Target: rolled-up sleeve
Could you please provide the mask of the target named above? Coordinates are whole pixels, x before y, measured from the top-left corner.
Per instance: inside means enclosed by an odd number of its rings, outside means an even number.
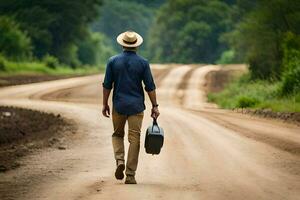
[[[156,88],[153,78],[150,67],[148,62],[146,62],[145,65],[143,80],[145,86],[145,90],[148,92],[155,90]]]
[[[108,89],[112,89],[113,85],[113,78],[112,65],[111,61],[109,61],[106,67],[105,77],[103,82],[102,84],[104,88]]]

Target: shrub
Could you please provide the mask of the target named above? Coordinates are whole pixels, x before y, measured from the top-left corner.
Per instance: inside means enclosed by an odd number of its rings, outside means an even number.
[[[286,32],[285,38],[282,45],[283,47],[284,52],[283,64],[282,68],[284,69],[284,72],[282,76],[282,86],[280,89],[281,94],[284,95],[288,95],[293,93],[299,93],[300,89],[300,49],[299,51],[300,45],[300,36],[294,34],[290,32]]]
[[[299,93],[300,91],[300,66],[299,66],[296,68],[291,70],[283,75],[283,78],[281,92],[283,95],[287,95],[293,93]]]
[[[112,47],[112,45],[109,39],[106,35],[99,33],[89,33],[89,36],[87,37],[79,43],[78,48],[78,58],[82,63],[83,64],[94,65],[98,65],[101,63],[105,63],[109,57],[110,57],[116,53]]]
[[[241,108],[245,108],[252,107],[259,103],[259,100],[255,98],[252,97],[242,96],[240,97],[239,97],[238,101],[237,105],[238,103],[237,107]]]
[[[227,50],[223,52],[221,56],[217,62],[219,64],[229,64],[234,63],[235,59],[234,61],[235,57],[235,53],[234,50]]]
[[[66,46],[63,48],[59,49],[59,53],[58,51],[55,55],[61,63],[63,63],[70,66],[70,67],[74,69],[80,66],[81,64],[80,60],[79,60],[77,55],[78,47],[76,44],[71,44],[67,46]]]
[[[300,66],[300,36],[298,35],[296,35],[290,32],[286,32],[284,40],[282,44],[283,50],[283,56],[284,54],[282,66],[284,72],[286,72],[294,69]]]
[[[4,16],[0,16],[0,52],[5,56],[9,58],[16,59],[23,59],[31,56],[31,49],[32,51],[31,41],[27,34],[21,31],[18,24],[12,19],[8,17]]]
[[[5,71],[6,69],[6,59],[4,57],[0,55],[0,71]]]
[[[47,55],[43,58],[43,62],[47,65],[46,66],[52,69],[54,69],[58,67],[59,66],[59,62],[57,58],[53,56],[49,55]]]

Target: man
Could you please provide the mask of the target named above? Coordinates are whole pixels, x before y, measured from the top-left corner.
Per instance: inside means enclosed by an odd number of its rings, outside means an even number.
[[[124,147],[124,127],[127,120],[128,122],[128,140],[130,144],[129,146],[126,167],[126,177],[125,184],[136,184],[135,173],[137,168],[140,145],[140,136],[143,117],[143,112],[145,109],[144,98],[144,94],[142,82],[144,83],[147,92],[152,104],[152,108],[151,117],[156,118],[160,115],[156,98],[155,86],[149,64],[145,59],[135,53],[137,49],[142,43],[144,39],[138,34],[132,31],[128,31],[121,34],[117,37],[117,42],[122,46],[124,51],[120,54],[109,59],[103,84],[103,106],[102,113],[105,117],[109,117],[110,113],[110,109],[108,103],[108,99],[112,88],[114,88],[113,95],[113,101],[112,118],[114,130],[112,137],[112,141],[117,168],[116,166],[115,175],[116,179],[122,180],[124,177],[123,171],[125,170]]]

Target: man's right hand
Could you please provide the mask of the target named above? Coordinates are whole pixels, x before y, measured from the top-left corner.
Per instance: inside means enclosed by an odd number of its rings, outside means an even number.
[[[151,117],[155,119],[157,119],[160,114],[160,113],[158,109],[158,107],[153,107],[151,111]]]
[[[103,105],[102,112],[103,116],[108,117],[109,119],[110,115],[110,109],[109,105]]]

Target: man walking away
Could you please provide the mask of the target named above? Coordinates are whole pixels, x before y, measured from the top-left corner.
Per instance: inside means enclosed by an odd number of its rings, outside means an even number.
[[[108,100],[112,87],[113,89],[113,101],[112,118],[114,130],[112,137],[112,141],[116,163],[116,168],[115,175],[116,179],[122,180],[124,177],[123,171],[125,170],[124,135],[125,134],[124,129],[126,121],[128,122],[128,140],[130,144],[128,151],[126,167],[126,177],[125,184],[136,184],[135,173],[137,168],[140,145],[140,136],[143,117],[145,108],[144,99],[143,82],[152,104],[152,108],[151,117],[156,118],[160,115],[156,98],[155,86],[149,64],[144,58],[136,54],[137,47],[141,45],[144,39],[138,34],[132,31],[128,31],[121,34],[117,37],[117,41],[123,48],[123,52],[120,54],[110,58],[107,64],[105,76],[103,84],[103,106],[102,113],[105,117],[109,117],[110,113],[110,109],[108,104]]]

